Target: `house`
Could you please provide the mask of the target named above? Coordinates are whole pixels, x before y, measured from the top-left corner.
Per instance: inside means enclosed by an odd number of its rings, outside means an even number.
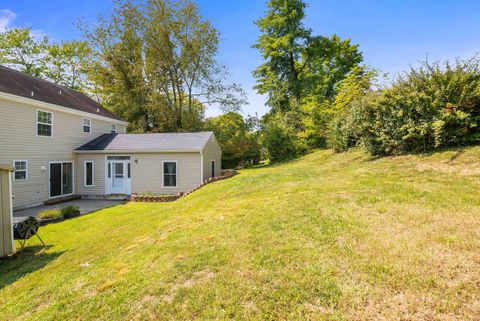
[[[103,198],[112,194],[152,193],[159,194],[170,194],[190,191],[212,176],[219,176],[221,169],[221,151],[213,132],[149,134],[126,134],[126,122],[82,93],[0,66],[0,163],[11,164],[16,169],[12,175],[12,192],[14,209],[39,205],[49,200],[77,194],[85,198]]]

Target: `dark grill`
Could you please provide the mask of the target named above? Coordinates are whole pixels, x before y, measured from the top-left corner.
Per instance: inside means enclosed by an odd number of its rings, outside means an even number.
[[[13,217],[13,225],[14,239],[19,240],[21,244],[21,248],[20,253],[22,253],[26,241],[34,235],[36,235],[45,247],[45,245],[43,241],[38,234],[39,222],[35,217]]]

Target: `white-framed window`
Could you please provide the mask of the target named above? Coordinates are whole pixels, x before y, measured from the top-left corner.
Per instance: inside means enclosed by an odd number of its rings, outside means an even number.
[[[28,161],[24,160],[14,160],[13,163],[15,170],[13,174],[13,178],[15,181],[22,180],[27,180],[28,176]]]
[[[53,114],[50,112],[39,110],[37,110],[37,136],[43,136],[50,137],[52,136]]]
[[[84,164],[84,185],[87,186],[94,186],[94,162],[92,161],[85,161]]]
[[[91,133],[91,120],[87,118],[83,118],[83,132],[86,133]]]
[[[162,162],[163,172],[163,187],[177,187],[177,161],[164,161]]]
[[[111,124],[111,133],[117,133],[117,125],[115,124]]]

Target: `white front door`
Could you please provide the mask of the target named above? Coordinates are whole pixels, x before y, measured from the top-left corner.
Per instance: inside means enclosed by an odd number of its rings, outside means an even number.
[[[128,195],[131,194],[130,164],[130,161],[122,160],[110,160],[106,163],[108,164],[107,171],[107,194],[124,194]]]
[[[117,194],[124,194],[125,184],[125,172],[124,163],[122,162],[112,162],[112,193]]]

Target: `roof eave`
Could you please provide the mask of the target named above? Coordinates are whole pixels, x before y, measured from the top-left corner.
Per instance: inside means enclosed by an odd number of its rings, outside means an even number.
[[[79,154],[121,154],[130,153],[128,154],[136,153],[134,154],[143,153],[150,153],[154,154],[159,153],[200,153],[203,151],[201,150],[167,150],[149,149],[145,149],[141,150],[141,149],[136,150],[136,149],[114,150],[104,149],[106,150],[75,150],[72,152]]]

